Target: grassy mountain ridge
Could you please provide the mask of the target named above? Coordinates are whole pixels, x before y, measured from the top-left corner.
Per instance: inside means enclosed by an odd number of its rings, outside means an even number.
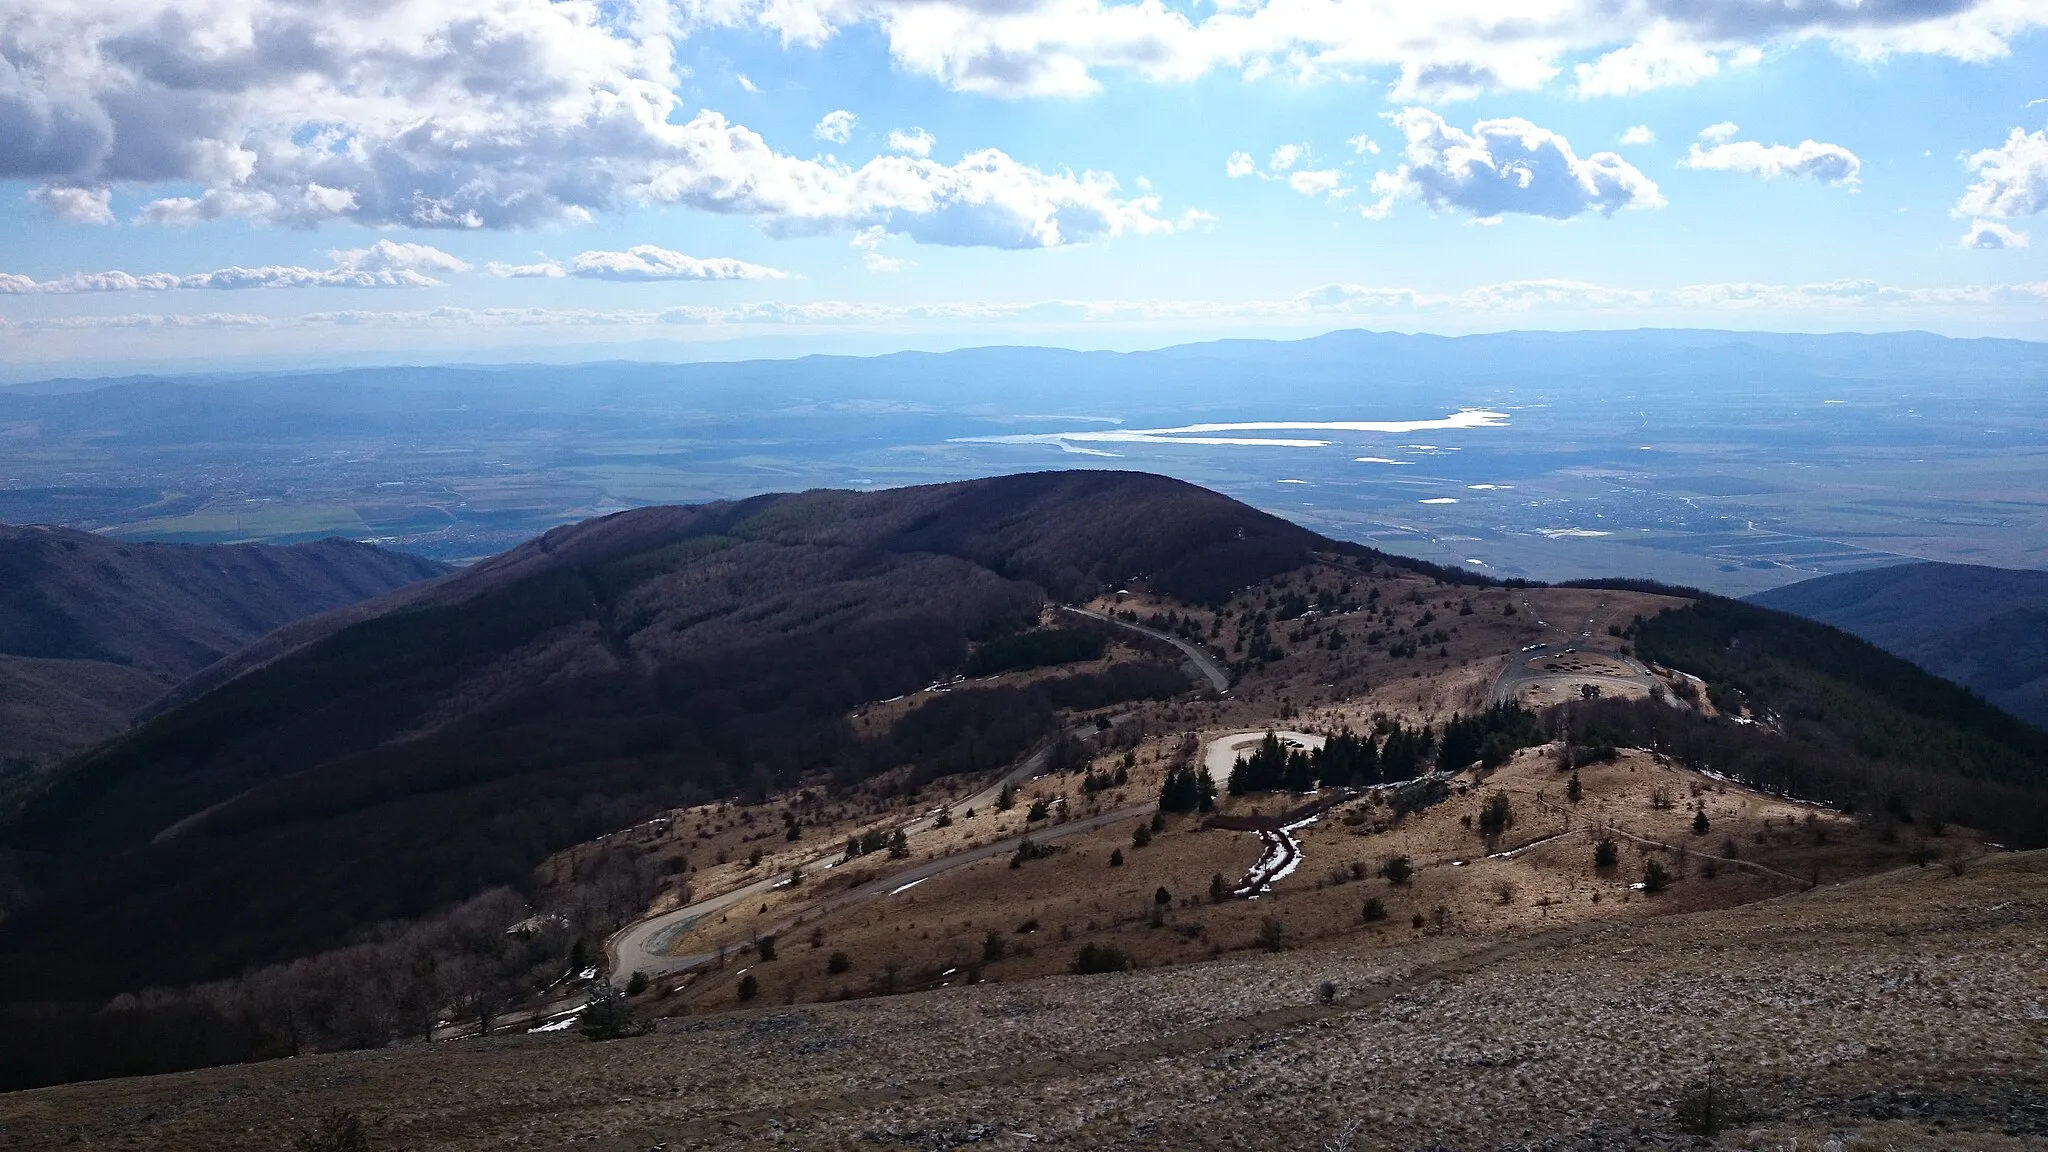
[[[1686,670],[1707,680],[1715,703],[1724,710],[1772,717],[1795,732],[1808,723],[1844,735],[1862,755],[1880,757],[1897,753],[1923,759],[1950,758],[1958,775],[2031,784],[2048,783],[2048,734],[2032,728],[1963,687],[1933,675],[1865,641],[1824,624],[1725,598],[1705,596],[1686,609],[1664,612],[1636,630],[1637,649],[1646,658]]]
[[[822,490],[695,506],[646,508],[562,527],[455,575],[302,624],[228,678],[74,763],[0,828],[0,843],[35,893],[0,924],[0,976],[65,997],[192,982],[338,945],[369,924],[420,916],[496,885],[523,886],[539,859],[681,805],[727,795],[756,798],[821,773],[849,783],[907,762],[984,767],[1043,735],[1060,700],[1104,703],[1161,691],[1152,671],[1055,689],[960,691],[892,731],[860,734],[848,711],[916,690],[963,667],[971,646],[1027,627],[1048,599],[1079,600],[1134,581],[1183,603],[1200,603],[1304,566],[1319,552],[1372,556],[1193,485],[1142,473],[1042,473],[868,493]],[[1757,607],[1709,598],[1640,623],[1635,640],[1644,657],[1686,668],[1780,719],[1798,757],[1843,754],[1850,785],[1866,763],[1899,765],[1908,792],[1925,780],[1960,779],[2034,795],[2043,782],[2028,730],[1951,686],[1840,633]],[[1379,556],[1377,560],[1472,585],[1485,578]]]
[[[1306,562],[1312,548],[1340,546],[1232,500],[1159,476],[1089,472],[1028,475],[866,494],[824,490],[688,508],[648,508],[565,527],[430,587],[399,592],[385,614],[353,609],[341,627],[169,711],[73,765],[6,825],[5,838],[43,894],[0,926],[0,969],[30,980],[106,989],[203,978],[341,940],[356,925],[420,913],[494,883],[519,883],[539,857],[692,798],[761,790],[817,769],[859,772],[870,754],[844,730],[848,708],[914,690],[959,667],[970,641],[1029,623],[1046,597],[1079,598],[1143,575],[1176,595],[1198,600]],[[139,933],[156,941],[145,953],[123,947]]]
[[[1741,601],[1703,595],[1686,608],[1665,611],[1636,625],[1632,635],[1639,656],[1704,678],[1713,703],[1725,713],[1756,717],[1793,747],[1777,751],[1749,739],[1743,752],[1750,777],[1769,776],[1768,785],[1853,808],[1908,804],[1948,819],[1965,819],[2022,843],[2039,843],[2045,833],[2037,821],[2048,811],[2048,736],[1966,689],[1834,627]]]

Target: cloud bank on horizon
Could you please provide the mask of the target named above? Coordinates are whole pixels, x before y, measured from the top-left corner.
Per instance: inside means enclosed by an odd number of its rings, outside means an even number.
[[[591,317],[585,327],[634,329],[683,316],[796,326],[1126,322],[1175,313],[1288,325],[1332,311],[1385,316],[1483,306],[1509,286],[1513,308],[1552,323],[1724,323],[1730,314],[1794,325],[1859,321],[2048,335],[2037,309],[2048,275],[2030,232],[2048,203],[2048,113],[2035,90],[2048,70],[2048,8],[2034,0],[1773,0],[1712,6],[1666,0],[1451,0],[1431,5],[1359,0],[400,0],[312,5],[276,0],[0,0],[0,321],[19,357],[64,357],[63,332],[123,329],[145,350],[227,315],[282,332],[347,313],[385,331],[472,324],[487,347],[498,316]],[[376,288],[431,300],[382,313],[334,308],[347,294]],[[194,292],[250,290],[248,312],[178,311]],[[160,315],[118,310],[135,293],[167,302]]]

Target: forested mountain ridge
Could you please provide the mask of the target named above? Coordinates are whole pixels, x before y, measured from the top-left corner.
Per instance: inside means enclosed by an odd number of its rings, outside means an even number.
[[[288,622],[363,600],[445,573],[447,566],[417,557],[336,538],[291,546],[137,543],[54,526],[0,526],[0,765],[13,758],[18,769],[44,763],[113,734],[134,713],[190,675]]]
[[[1896,816],[1965,823],[2029,848],[2048,843],[2048,736],[1971,692],[1835,627],[1748,602],[1698,593],[1691,604],[1638,620],[1625,632],[1639,657],[1701,678],[1721,719],[1645,701],[1575,704],[1573,722],[1583,740],[1658,749],[1693,767],[1728,773],[1772,792],[1830,804],[1850,813],[1887,809]],[[1645,591],[1642,581],[1588,582]]]
[[[2039,728],[2048,729],[2048,572],[1929,562],[1894,566],[1816,578],[1750,596],[1750,602],[1817,620],[1853,634],[1978,693],[1987,700]]]
[[[364,924],[422,913],[495,884],[518,883],[541,856],[693,798],[765,790],[819,768],[855,773],[877,767],[844,726],[848,708],[916,689],[961,667],[969,642],[1029,625],[1047,598],[1080,599],[1141,575],[1174,596],[1199,601],[1301,564],[1318,548],[1359,552],[1211,492],[1153,475],[1077,471],[866,493],[820,491],[709,505],[642,509],[562,528],[436,584],[347,612],[341,626],[171,710],[76,763],[11,819],[3,834],[40,896],[0,926],[0,971],[46,986],[104,990],[201,979],[336,943]]]

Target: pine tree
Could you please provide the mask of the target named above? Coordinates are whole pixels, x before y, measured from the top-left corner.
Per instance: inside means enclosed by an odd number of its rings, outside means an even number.
[[[1652,858],[1645,865],[1643,884],[1645,891],[1655,893],[1669,886],[1671,879],[1669,872],[1660,860]]]
[[[1578,772],[1574,769],[1566,785],[1565,794],[1568,801],[1573,804],[1577,804],[1582,800],[1583,790]]]
[[[1495,791],[1483,805],[1478,821],[1482,837],[1492,841],[1513,825],[1514,818],[1509,794],[1504,791]]]

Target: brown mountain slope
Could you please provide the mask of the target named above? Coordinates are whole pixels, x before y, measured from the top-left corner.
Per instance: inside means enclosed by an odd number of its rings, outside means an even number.
[[[0,717],[0,760],[43,764],[118,732],[140,708],[188,676],[287,622],[375,596],[448,571],[445,566],[417,557],[338,539],[290,546],[142,544],[49,526],[0,527]]]
[[[853,779],[900,762],[896,749],[852,736],[844,717],[850,707],[919,688],[960,668],[969,641],[1029,624],[1047,598],[1079,599],[1139,576],[1188,601],[1210,600],[1339,545],[1220,495],[1154,475],[1090,472],[1038,474],[873,493],[821,491],[697,507],[643,509],[557,530],[446,580],[300,628],[309,641],[142,726],[70,769],[0,831],[43,895],[0,925],[0,967],[26,978],[99,991],[200,979],[336,943],[367,922],[419,914],[497,883],[519,884],[544,854],[704,796],[756,792],[822,769]],[[1143,677],[1070,684],[1065,695],[992,700],[949,721],[983,734],[977,754],[994,762],[1016,754],[1049,725],[1054,704],[1159,690]]]

